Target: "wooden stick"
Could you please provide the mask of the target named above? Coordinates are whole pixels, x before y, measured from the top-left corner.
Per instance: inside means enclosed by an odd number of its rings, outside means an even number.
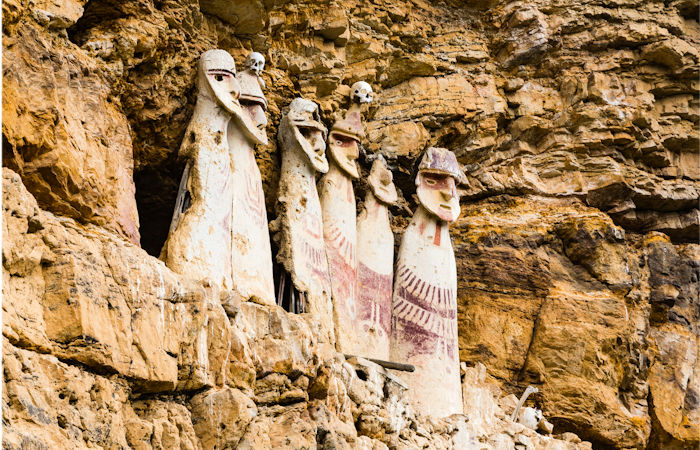
[[[411,372],[415,372],[415,366],[408,364],[394,362],[390,361],[386,361],[377,359],[362,357],[363,358],[373,362],[385,368],[402,371]],[[347,360],[354,357],[358,357],[356,355],[344,354]]]
[[[286,272],[282,269],[280,272],[280,278],[278,292],[277,305],[281,307],[283,303],[283,299],[285,283],[286,279]]]
[[[300,313],[304,313],[306,309],[306,294],[303,292],[299,292]]]

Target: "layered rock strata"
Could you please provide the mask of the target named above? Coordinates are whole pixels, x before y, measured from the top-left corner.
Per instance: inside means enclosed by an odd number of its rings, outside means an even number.
[[[370,81],[379,95],[366,115],[366,151],[386,154],[399,192],[398,206],[391,207],[393,231],[399,239],[413,207],[410,169],[418,153],[429,144],[449,147],[467,167],[463,222],[454,238],[459,278],[461,359],[472,365],[481,360],[503,389],[519,396],[527,385],[536,385],[541,393],[530,398],[555,424],[555,432],[576,431],[599,447],[693,448],[698,440],[697,294],[698,100],[698,4],[685,0],[657,2],[530,1],[482,0],[475,2],[320,1],[219,3],[214,1],[184,2],[63,0],[56,2],[3,1],[3,165],[17,171],[40,207],[72,230],[114,233],[114,242],[138,241],[150,255],[157,255],[166,238],[183,166],[175,157],[195,104],[196,61],[204,50],[226,48],[240,65],[253,48],[265,55],[270,146],[257,155],[268,212],[273,211],[281,161],[274,137],[284,107],[297,95],[317,101],[327,127],[356,80]],[[26,289],[21,301],[2,306],[22,313],[6,316],[5,336],[20,349],[39,349],[43,360],[48,344],[35,324],[45,283],[21,268],[52,267],[38,255],[34,220],[23,232],[31,241],[21,259],[8,259],[13,281],[3,286],[5,297],[11,289]],[[163,417],[187,416],[164,395],[158,402],[140,398],[136,409],[148,439],[157,442],[188,442],[188,430],[176,441]],[[80,361],[99,360],[100,367],[123,367],[125,358],[144,359],[137,349],[80,357]],[[60,362],[90,350],[90,339],[62,342]],[[92,269],[96,248],[82,235],[74,235],[74,248],[92,248],[75,273]],[[128,280],[157,278],[153,261],[134,249],[147,275],[136,277],[142,268],[130,270]],[[68,420],[83,400],[71,405],[65,393],[51,406]],[[156,302],[147,308],[150,333],[158,331],[160,305]],[[137,333],[114,332],[122,343],[136,341],[144,326],[135,321]],[[131,373],[136,381],[151,378],[143,363],[134,363]],[[58,299],[92,280],[91,275],[78,278]],[[67,428],[84,434],[85,425],[60,418]],[[48,330],[64,323],[47,313]],[[173,385],[170,367],[157,378]],[[84,379],[113,376],[104,368]],[[6,372],[6,384],[26,375]],[[92,332],[88,319],[74,327]],[[132,166],[139,217],[133,203]],[[121,400],[102,411],[116,411]],[[370,165],[361,157],[363,175]]]
[[[461,416],[439,421],[416,414],[406,397],[405,383],[381,367],[361,358],[347,359],[319,342],[305,320],[280,308],[245,302],[234,319],[227,316],[215,292],[167,269],[163,263],[122,238],[93,225],[83,226],[40,209],[14,172],[3,169],[3,369],[3,446],[7,448],[168,448],[209,449],[227,447],[258,449],[281,448],[455,448],[470,438]],[[568,449],[588,448],[542,436]],[[482,440],[495,433],[489,430]]]

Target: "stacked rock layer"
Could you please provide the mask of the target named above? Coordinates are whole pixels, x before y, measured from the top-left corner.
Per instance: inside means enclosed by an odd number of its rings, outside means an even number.
[[[383,153],[391,166],[400,201],[390,209],[397,244],[415,206],[412,167],[420,151],[429,145],[450,148],[466,168],[461,218],[452,228],[458,275],[460,359],[470,366],[482,365],[504,392],[520,395],[528,384],[539,387],[532,399],[565,440],[555,445],[580,446],[568,431],[602,448],[693,448],[700,439],[699,276],[699,29],[696,1],[443,1],[201,1],[10,0],[3,2],[3,167],[3,230],[4,442],[9,448],[27,446],[199,448],[315,448],[450,447],[462,431],[485,445],[553,445],[514,427],[479,391],[465,396],[468,417],[478,407],[493,414],[472,417],[482,428],[463,431],[449,422],[428,421],[413,414],[399,381],[363,360],[345,362],[332,350],[320,345],[306,323],[276,307],[245,303],[232,323],[216,301],[218,294],[169,271],[155,257],[165,241],[183,166],[176,154],[194,107],[197,58],[212,47],[228,50],[240,65],[252,49],[265,55],[270,144],[258,156],[269,213],[274,211],[280,166],[276,135],[283,108],[297,95],[317,101],[326,126],[336,121],[354,81],[367,80],[375,89],[375,102],[364,115],[367,131],[364,154]],[[360,156],[363,179],[372,162]],[[357,198],[364,198],[364,184],[356,183]]]

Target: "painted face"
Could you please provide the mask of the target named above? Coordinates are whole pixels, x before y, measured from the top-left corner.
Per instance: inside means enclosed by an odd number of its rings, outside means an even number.
[[[245,118],[242,122],[243,127],[248,134],[252,135],[253,140],[266,145],[268,140],[265,128],[267,124],[267,118],[264,113],[267,108],[267,103],[257,78],[252,72],[246,70],[236,75],[240,85],[240,95],[239,102],[243,108],[243,114]]]
[[[325,140],[327,130],[321,121],[318,109],[318,105],[312,101],[301,98],[297,98],[292,101],[288,114],[283,120],[285,121],[285,129],[284,134],[289,134],[289,129],[291,129],[293,138],[308,158],[314,169],[319,172],[326,173],[329,167],[325,152],[326,145]]]
[[[302,148],[316,171],[323,173],[327,172],[329,167],[325,152],[325,146],[324,133],[320,129],[313,127],[299,126],[295,128],[295,133]]]
[[[244,112],[239,101],[241,94],[241,85],[236,76],[235,62],[228,52],[218,49],[204,52],[200,59],[200,80],[204,79],[219,104],[232,115],[234,120],[238,123],[245,135],[255,144],[267,144],[267,139],[264,128],[260,129],[250,116]]]
[[[200,61],[200,77],[203,75],[214,96],[220,105],[229,112],[234,114],[240,111],[240,105],[238,101],[240,94],[240,86],[236,76],[235,62],[229,53],[223,50],[211,50],[202,54]]]
[[[244,124],[247,127],[251,128],[250,132],[254,133],[256,140],[263,145],[267,145],[268,141],[267,134],[265,129],[268,122],[265,113],[264,104],[260,102],[246,98],[246,99],[241,98],[240,102],[243,109],[243,113],[247,118]]]
[[[356,160],[359,156],[359,143],[357,140],[345,135],[335,132],[331,132],[328,145],[333,159],[346,174],[352,178],[358,178],[359,176]]]
[[[379,158],[373,163],[368,180],[371,189],[376,198],[383,203],[388,204],[393,204],[397,201],[398,197],[395,185],[393,183],[393,174]]]
[[[431,213],[444,221],[450,222],[454,221],[458,218],[460,213],[459,196],[456,186],[455,180],[451,175],[426,172],[419,172],[417,179],[417,192],[420,203]]]

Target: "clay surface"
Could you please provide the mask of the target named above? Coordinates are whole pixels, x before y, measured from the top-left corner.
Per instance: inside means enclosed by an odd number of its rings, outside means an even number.
[[[453,154],[445,149],[428,148],[422,158],[416,180],[421,203],[404,233],[398,255],[393,290],[391,344],[391,358],[396,361],[416,365],[416,371],[406,377],[417,407],[426,414],[441,417],[462,412],[462,401],[458,393],[460,383],[457,332],[457,277],[456,264],[447,221],[454,221],[459,213],[459,201],[454,181],[462,176],[458,164]]]
[[[234,304],[248,299],[272,305],[275,300],[272,273],[272,259],[261,177],[254,156],[254,144],[267,144],[264,128],[267,123],[264,111],[267,105],[255,73],[246,70],[236,76],[234,59],[223,50],[211,50],[202,55],[200,65],[198,102],[181,147],[181,155],[187,162],[183,174],[170,228],[170,233],[161,253],[161,258],[174,270],[232,292],[223,296],[229,310],[234,311]]]
[[[330,156],[330,171],[319,181],[319,192],[321,200],[324,230],[324,238],[330,273],[337,347],[340,351],[351,353],[355,352],[356,342],[357,316],[356,293],[357,283],[357,241],[356,204],[352,180],[359,177],[357,161],[361,139],[365,136],[361,119],[360,104],[371,102],[371,89],[367,83],[359,82],[362,89],[354,85],[351,94],[351,104],[344,118],[335,122],[329,135],[328,144],[328,152]]]
[[[264,67],[264,61],[253,54],[247,61],[249,67],[237,74],[241,89],[239,101],[243,109],[243,115],[254,128],[254,139],[247,135],[248,127],[237,122],[235,118],[229,123],[227,131],[228,146],[231,157],[233,188],[231,232],[232,236],[231,265],[234,292],[242,300],[251,300],[266,304],[275,304],[275,299],[271,248],[265,198],[262,186],[261,174],[255,159],[255,143],[267,145],[268,141],[265,131],[267,102],[261,88],[259,71]],[[239,129],[244,126],[244,133]]]
[[[358,261],[357,274],[357,328],[355,332],[357,339],[357,353],[364,356],[385,360],[390,358],[391,309],[394,260],[394,238],[391,227],[387,205],[395,202],[397,197],[391,174],[382,159],[377,159],[373,164],[369,179],[370,188],[367,192],[363,206],[357,221],[357,257]]]
[[[232,222],[234,183],[231,159],[227,137],[228,128],[235,106],[240,110],[237,98],[240,93],[240,86],[235,77],[235,63],[230,55],[222,50],[211,50],[203,54],[199,64],[197,105],[180,148],[180,154],[188,163],[184,172],[179,197],[176,202],[180,209],[175,210],[171,224],[171,231],[161,251],[161,258],[172,270],[226,289],[233,289],[232,270]]]
[[[289,275],[296,291],[301,293],[306,297],[305,311],[310,313],[319,321],[327,336],[333,331],[330,283],[324,240],[323,222],[321,205],[316,186],[316,171],[324,172],[328,170],[328,162],[325,156],[325,143],[326,129],[320,121],[318,114],[318,106],[313,102],[298,97],[290,104],[289,111],[280,124],[278,139],[282,152],[282,165],[277,206],[277,217],[273,226],[279,250],[277,260]]]

